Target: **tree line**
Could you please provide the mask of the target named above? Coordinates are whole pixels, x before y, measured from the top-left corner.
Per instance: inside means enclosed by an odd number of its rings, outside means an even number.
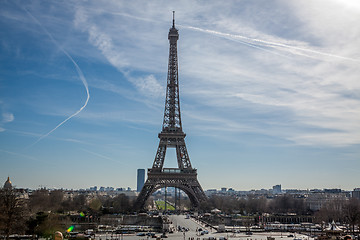
[[[226,214],[236,214],[234,213],[250,216],[258,216],[264,214],[271,214],[276,215],[280,214],[285,215],[290,213],[298,215],[313,216],[314,222],[319,224],[328,223],[333,221],[349,225],[354,233],[356,226],[360,226],[360,199],[355,198],[343,199],[328,199],[318,211],[311,210],[306,203],[305,198],[300,198],[287,194],[268,199],[267,197],[249,196],[246,198],[241,198],[234,196],[229,196],[215,195],[211,196],[207,202],[200,207],[203,212],[208,212],[215,208]]]
[[[46,189],[40,189],[33,192],[27,197],[27,194],[17,189],[0,189],[0,235],[4,235],[7,240],[11,234],[18,234],[35,235],[49,237],[56,231],[64,231],[76,221],[98,221],[100,217],[105,214],[123,214],[130,213],[132,209],[133,200],[123,194],[119,194],[113,197],[98,195],[93,196],[85,193],[80,193],[73,196],[67,196],[66,192],[62,190],[54,190],[50,191]],[[79,216],[75,219],[73,216]]]
[[[66,226],[70,226],[77,221],[90,221],[97,222],[104,214],[128,214],[134,211],[133,207],[134,199],[123,194],[119,194],[113,197],[96,194],[78,193],[71,195],[62,190],[55,190],[39,189],[33,192],[28,196],[19,190],[15,189],[0,189],[0,234],[7,237],[11,234],[36,234],[39,236],[49,237],[56,231],[60,231],[64,232]],[[355,198],[330,200],[325,203],[319,211],[313,211],[309,209],[304,198],[300,198],[286,194],[270,198],[255,196],[248,196],[244,198],[232,196],[213,195],[209,197],[207,202],[203,202],[200,206],[199,211],[205,213],[217,208],[224,214],[239,214],[245,216],[259,216],[263,214],[286,214],[290,213],[300,215],[313,216],[314,222],[319,223],[328,223],[333,221],[347,224],[354,230],[360,223],[360,200]],[[190,208],[190,200],[182,200],[181,204],[183,208]]]

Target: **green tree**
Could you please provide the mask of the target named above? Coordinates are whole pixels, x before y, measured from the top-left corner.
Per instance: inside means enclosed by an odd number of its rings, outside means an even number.
[[[57,231],[64,232],[64,227],[61,220],[61,216],[58,214],[53,213],[47,214],[42,212],[37,215],[38,224],[35,229],[35,233],[46,238],[51,238],[53,234]]]
[[[102,203],[100,199],[99,198],[95,198],[91,200],[90,199],[89,207],[92,212],[96,212],[100,211],[101,207],[102,207]]]

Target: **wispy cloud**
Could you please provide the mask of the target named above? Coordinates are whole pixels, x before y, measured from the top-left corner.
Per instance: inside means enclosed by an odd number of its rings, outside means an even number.
[[[347,16],[341,15],[342,19],[334,18],[328,29],[319,29],[317,22],[318,18],[325,20],[329,15],[326,11],[319,13],[316,2],[309,5],[292,3],[278,3],[274,8],[286,7],[286,16],[276,16],[273,12],[259,11],[262,18],[272,16],[275,24],[291,15],[290,23],[299,16],[303,19],[301,27],[292,31],[291,38],[272,28],[265,29],[260,23],[251,22],[251,5],[242,7],[243,14],[240,19],[234,20],[236,13],[228,9],[229,15],[209,15],[218,5],[209,5],[204,8],[195,3],[193,12],[183,12],[177,8],[177,25],[180,30],[179,51],[181,96],[192,100],[194,123],[196,123],[196,109],[203,109],[209,118],[217,119],[217,109],[228,111],[219,121],[219,125],[228,127],[227,121],[233,119],[243,119],[241,112],[245,110],[253,120],[242,122],[250,129],[255,129],[256,113],[261,113],[264,123],[268,121],[282,127],[285,120],[288,126],[286,139],[297,144],[322,144],[323,131],[329,131],[329,137],[334,136],[332,142],[336,145],[336,137],[332,132],[341,132],[348,140],[337,139],[339,143],[357,144],[358,140],[356,136],[358,105],[359,100],[354,93],[360,87],[357,78],[359,74],[357,58],[355,53],[359,51],[358,47],[350,42],[342,48],[343,38],[332,32],[343,31],[340,26],[355,20],[354,13]],[[171,12],[165,13],[168,7],[153,3],[149,12],[142,12],[136,3],[126,4],[113,2],[100,8],[96,2],[86,6],[74,4],[74,27],[87,35],[88,42],[97,49],[108,62],[120,72],[135,88],[138,92],[133,92],[105,79],[91,81],[95,88],[118,93],[133,101],[141,101],[152,108],[163,107],[154,104],[151,99],[164,97],[164,78],[161,84],[158,76],[160,72],[166,79],[167,47],[166,31],[160,32],[163,27],[168,25]],[[122,119],[121,115],[108,112],[98,116]],[[147,38],[150,26],[158,32],[160,36]],[[325,6],[331,12],[335,12],[334,4],[341,4],[334,1]],[[351,32],[351,39],[356,39],[359,31]],[[226,9],[233,4],[223,4],[221,8]],[[111,26],[111,22],[118,22],[116,29]],[[90,119],[97,116],[88,112]],[[272,131],[273,136],[280,134]],[[268,134],[267,130],[263,130],[263,134]],[[191,3],[185,1],[184,6]]]
[[[165,90],[164,86],[160,84],[158,80],[156,79],[154,75],[148,75],[148,76],[136,78],[131,78],[131,80],[142,94],[149,97],[156,98],[162,96],[164,96]]]
[[[5,112],[7,113],[4,113],[2,114],[3,120],[2,119],[3,123],[8,123],[14,121],[14,115],[11,113]]]
[[[96,47],[108,61],[109,63],[122,73],[123,73],[127,80],[132,83],[143,96],[152,98],[162,96],[163,91],[163,87],[159,83],[155,76],[151,74],[143,77],[136,77],[132,76],[132,72],[130,71],[130,63],[126,56],[123,52],[121,48],[115,46],[113,42],[112,37],[108,34],[99,29],[95,22],[89,21],[88,13],[84,8],[79,7],[75,14],[75,18],[74,22],[75,26],[83,31],[88,33],[89,41],[92,45]],[[119,14],[123,16],[130,17],[130,14]],[[98,14],[103,14],[103,12],[95,12]],[[133,69],[133,64],[131,66]],[[145,20],[140,18],[138,19]]]
[[[204,109],[206,105],[208,118],[218,120],[218,127],[211,125],[202,125],[202,129],[220,128],[242,132],[246,129],[260,129],[256,132],[281,137],[296,144],[341,145],[356,144],[360,141],[355,130],[358,117],[358,110],[348,112],[347,108],[355,109],[360,100],[346,98],[342,93],[349,89],[355,90],[359,86],[354,79],[359,73],[358,67],[359,59],[344,51],[339,51],[337,44],[341,43],[342,39],[338,42],[334,39],[331,45],[325,44],[330,36],[315,34],[317,39],[316,44],[305,39],[288,38],[279,34],[271,34],[271,28],[266,32],[261,29],[252,28],[243,21],[243,25],[225,16],[221,16],[220,20],[210,26],[211,21],[197,21],[189,14],[190,19],[183,20],[180,12],[177,26],[180,30],[180,81],[183,87],[181,95],[193,99],[194,120],[196,125],[196,109]],[[129,74],[129,66],[137,65],[148,71],[144,66],[148,58],[155,58],[154,55],[147,56],[142,54],[144,41],[135,38],[133,43],[139,50],[130,52],[126,50],[113,47],[120,42],[116,37],[117,32],[108,28],[102,33],[89,16],[84,17],[84,13],[99,15],[81,8],[76,12],[75,22],[78,27],[85,27],[89,35],[89,41],[100,50],[110,63],[120,71],[124,72],[141,94],[148,97],[159,96],[163,90],[158,91],[162,85],[150,75],[133,79]],[[150,23],[164,25],[164,20],[155,17],[154,12],[140,14],[133,8],[130,14],[117,14],[131,23],[132,19],[142,22],[146,27]],[[247,127],[237,128],[227,122],[231,119],[242,121],[243,115],[238,110],[247,112],[253,120],[243,122]],[[264,126],[270,121],[278,126],[272,130],[264,129],[252,123],[256,121],[256,112],[261,113]],[[228,114],[218,119],[216,113],[218,108],[226,109]],[[122,31],[122,38],[128,39],[130,32]],[[311,25],[316,20],[311,17],[304,23]],[[286,131],[281,131],[282,122],[286,122]],[[290,5],[288,11],[300,12]],[[142,55],[134,61],[131,54]],[[115,16],[117,4],[111,12]],[[122,62],[116,57],[121,53]],[[305,12],[308,6],[301,5]],[[183,34],[187,34],[185,40],[182,39]],[[213,38],[208,35],[213,35],[221,38]],[[201,16],[207,19],[211,16]],[[231,33],[225,32],[231,28]],[[342,76],[347,76],[345,82]],[[327,135],[327,141],[322,139]],[[189,26],[189,22],[195,23]],[[145,28],[140,28],[143,32]],[[317,44],[322,41],[322,45]]]
[[[14,121],[15,119],[14,114],[6,110],[6,108],[3,102],[0,99],[0,110],[1,114],[0,125],[0,132],[4,132],[6,129],[5,130],[5,125]]]
[[[46,161],[40,160],[42,159],[31,156],[20,153],[10,151],[6,150],[0,149],[0,152],[2,152],[6,154],[11,155],[18,157],[21,157],[19,158],[33,161],[40,162],[43,164],[50,165],[54,165],[53,162]]]

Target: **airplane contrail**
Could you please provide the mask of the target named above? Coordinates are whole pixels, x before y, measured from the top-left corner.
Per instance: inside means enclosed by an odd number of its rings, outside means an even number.
[[[273,54],[277,55],[290,59],[290,57],[283,54],[278,53],[274,51],[269,50],[265,48],[261,47],[251,43],[237,39],[226,38],[233,41],[238,42],[244,45],[258,49],[259,49],[263,51],[269,52]]]
[[[96,153],[92,151],[90,151],[86,149],[81,149],[84,151],[91,154],[104,159],[117,163],[119,163],[125,166],[129,167],[129,165],[123,162],[118,161],[104,155]]]
[[[81,112],[87,105],[90,97],[88,85],[83,73],[78,65],[68,52],[58,44],[58,43],[42,24],[38,21],[38,19],[31,14],[27,9],[23,7],[23,8],[26,12],[43,30],[49,37],[54,44],[62,51],[73,64],[74,65],[79,76],[86,90],[87,97],[85,102],[81,108],[77,111],[68,117],[47,133],[43,135],[36,141],[28,147],[30,147],[36,144],[44,138],[48,136],[58,128],[66,122]]]
[[[9,151],[1,149],[0,148],[0,152],[1,152],[11,155],[17,156],[28,159],[39,162],[41,162],[41,163],[50,165],[55,166],[53,163],[54,162],[47,161],[43,161],[37,158],[30,156],[19,153]]]
[[[197,27],[182,25],[179,26],[183,26],[182,27],[202,32],[204,32],[215,35],[227,38],[227,39],[230,38],[241,39],[252,42],[255,42],[266,46],[276,48],[274,47],[279,47],[297,50],[313,53],[325,56],[337,58],[356,62],[360,62],[360,60],[352,58],[328,53],[315,50],[306,48],[288,45],[286,44],[273,42],[254,38],[247,37],[242,35],[226,33],[221,32],[213,30],[205,29]],[[310,56],[303,54],[299,54],[300,55],[310,57]],[[298,53],[290,52],[297,55]]]
[[[179,26],[190,29],[194,30],[208,33],[224,37],[231,40],[236,39],[242,39],[250,42],[243,41],[238,41],[242,44],[246,45],[266,51],[285,57],[285,55],[279,54],[259,47],[251,43],[252,42],[256,42],[265,46],[274,48],[278,47],[291,49],[303,51],[317,54],[330,57],[357,62],[360,62],[360,60],[358,59],[347,57],[319,51],[311,49],[300,47],[288,45],[286,44],[273,42],[260,39],[252,38],[241,35],[235,34],[225,33],[207,29],[185,25],[177,24]],[[120,15],[126,17],[148,22],[161,22],[152,19],[144,18],[125,13],[106,11],[107,13],[115,15]],[[302,53],[290,51],[290,53],[314,59],[316,59],[315,57]]]
[[[244,45],[258,49],[262,50],[263,51],[269,52],[276,55],[284,57],[289,59],[293,59],[287,55],[281,54],[277,52],[269,50],[265,48],[264,47],[270,47],[267,45],[261,45],[259,46],[255,44],[247,42],[248,41],[243,41],[238,39],[226,38],[232,41],[238,42]],[[308,58],[317,59],[316,57],[303,53],[298,52],[294,53],[295,52],[290,51],[291,54],[294,54],[306,57]],[[275,48],[276,50],[276,47],[272,47]],[[259,47],[262,46],[264,46],[263,47]]]

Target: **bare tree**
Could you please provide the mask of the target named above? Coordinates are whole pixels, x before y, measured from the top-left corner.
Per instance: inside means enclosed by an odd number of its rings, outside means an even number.
[[[129,198],[129,197],[124,194],[120,194],[113,198],[113,204],[112,202],[113,209],[115,213],[125,213],[130,212],[132,208],[131,209],[131,204]]]
[[[7,240],[9,238],[9,234],[16,233],[20,234],[24,233],[25,229],[26,213],[25,208],[25,204],[23,199],[19,197],[19,195],[16,189],[11,188],[9,189],[1,189],[0,192],[0,229],[4,234]]]
[[[360,200],[359,200],[355,198],[351,198],[346,204],[344,204],[343,210],[344,216],[344,220],[350,225],[352,229],[352,233],[355,234],[355,225],[357,225],[360,221]]]
[[[62,203],[64,199],[64,191],[62,190],[54,190],[49,193],[50,209],[56,211],[64,210],[62,208]]]
[[[29,207],[31,212],[34,213],[46,211],[49,211],[50,209],[51,204],[49,195],[49,191],[46,189],[38,189],[31,194],[29,200]]]
[[[289,195],[282,195],[284,196],[279,196],[271,200],[269,206],[269,211],[270,211],[274,213],[290,213],[288,212],[299,214],[305,214],[307,213],[305,205],[304,199],[298,198],[294,198],[293,196]]]

